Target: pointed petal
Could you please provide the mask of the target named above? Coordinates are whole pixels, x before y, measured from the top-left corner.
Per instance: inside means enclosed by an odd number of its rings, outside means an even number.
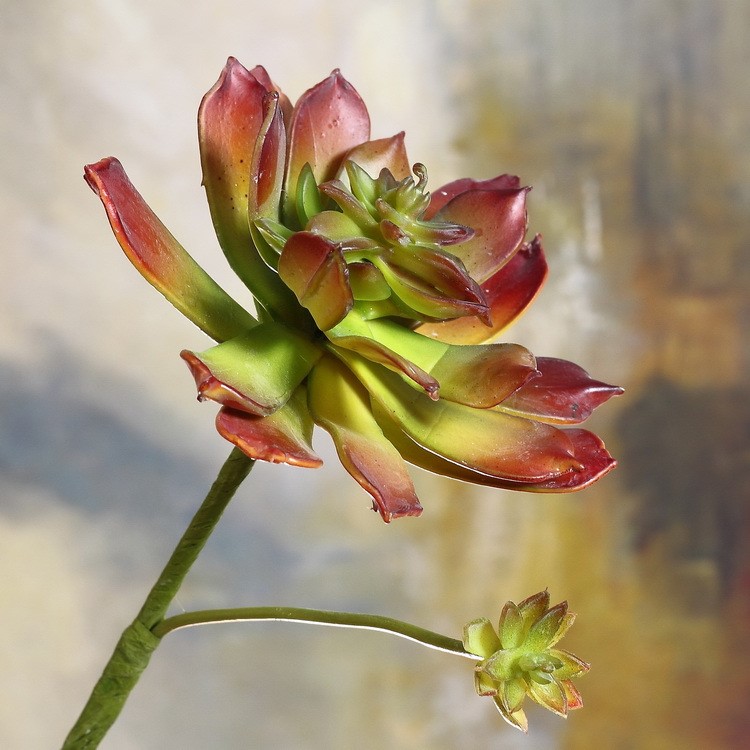
[[[516,176],[505,174],[497,177],[485,180],[477,180],[469,178],[464,178],[453,181],[432,192],[429,206],[424,215],[424,220],[430,220],[451,200],[458,195],[471,190],[502,190],[517,189],[521,187],[520,179]]]
[[[280,278],[292,291],[302,305],[310,311],[319,329],[325,331],[340,322],[353,306],[353,299],[348,280],[348,272],[344,256],[338,245],[321,236],[311,232],[297,232],[287,242],[280,256],[278,270]]]
[[[537,295],[546,278],[548,269],[541,244],[541,239],[539,235],[530,243],[525,243],[502,268],[480,286],[489,307],[490,327],[476,318],[467,316],[436,323],[426,323],[416,328],[419,332],[439,339],[448,343],[471,344],[479,344],[491,339],[517,319]]]
[[[503,718],[507,722],[512,726],[527,734],[528,730],[528,721],[524,711],[520,709],[512,713],[508,712],[503,705],[502,700],[499,696],[495,696],[493,699],[498,710]]]
[[[560,716],[566,717],[568,712],[567,698],[564,690],[560,683],[554,680],[544,684],[540,684],[530,680],[528,684],[529,690],[527,694],[540,705],[550,710]]]
[[[527,635],[524,646],[534,651],[540,651],[548,648],[550,643],[557,632],[567,611],[568,606],[566,602],[561,602],[544,613],[537,621],[533,623]]]
[[[410,166],[404,144],[404,133],[403,131],[391,137],[363,142],[352,149],[347,153],[343,161],[353,161],[371,177],[377,178],[382,169],[388,169],[397,181],[401,180],[410,176]],[[343,177],[343,170],[339,176]]]
[[[216,420],[217,429],[220,435],[239,448],[251,458],[276,463],[283,463],[308,468],[316,468],[322,465],[322,460],[312,451],[311,442],[314,424],[307,408],[304,388],[300,388],[284,406],[269,416],[263,417],[256,416],[224,407],[220,410]]]
[[[555,669],[554,674],[555,678],[562,681],[567,680],[590,671],[590,665],[573,654],[567,651],[560,649],[553,649],[549,651],[549,655],[562,661],[562,666]]]
[[[572,455],[573,447],[563,432],[537,422],[511,417],[494,410],[476,409],[442,399],[436,402],[408,385],[396,375],[353,354],[336,351],[365,385],[372,396],[413,441],[430,451],[458,465],[497,478],[521,482],[544,482],[574,468],[583,468]]]
[[[472,238],[452,248],[453,252],[462,260],[470,276],[481,283],[493,276],[513,255],[522,242],[526,231],[526,199],[527,187],[507,190],[471,190],[456,196],[435,216],[436,220],[456,223],[473,229],[475,233]]]
[[[555,635],[551,640],[549,646],[552,647],[562,639],[575,622],[576,618],[576,614],[572,612],[567,612],[564,617]]]
[[[550,597],[549,593],[546,589],[528,597],[518,604],[518,609],[524,620],[525,627],[527,632],[531,625],[540,618],[549,607]]]
[[[582,708],[584,704],[583,699],[580,693],[573,683],[569,680],[561,680],[560,683],[565,693],[568,711]]]
[[[215,340],[222,341],[233,337],[253,327],[257,322],[212,280],[175,239],[145,202],[129,180],[119,161],[110,157],[85,167],[85,180],[102,201],[115,237],[129,259],[141,274],[182,313]]]
[[[501,648],[501,642],[490,621],[486,618],[479,618],[470,622],[464,626],[463,635],[463,644],[466,651],[481,657],[485,659],[491,656]]]
[[[477,668],[474,673],[475,689],[479,696],[495,696],[498,692],[497,686],[490,676],[479,668]]]
[[[537,358],[537,366],[542,376],[530,380],[503,402],[501,407],[504,411],[549,422],[572,424],[583,422],[590,416],[594,409],[615,395],[621,394],[624,389],[592,379],[584,369],[569,361],[552,358]]]
[[[523,679],[519,678],[516,678],[505,681],[502,685],[499,695],[505,709],[511,715],[520,710],[526,696],[526,685]]]
[[[260,128],[253,153],[248,190],[248,204],[249,216],[253,218],[267,218],[277,222],[280,217],[280,204],[286,155],[286,132],[278,92],[269,92],[263,99],[264,118]]]
[[[366,391],[345,367],[330,357],[324,357],[313,370],[308,380],[308,399],[314,420],[331,434],[343,466],[372,497],[376,508],[386,523],[394,518],[419,515],[422,510],[404,462],[396,450],[387,440],[372,416]]]
[[[285,223],[294,218],[294,207],[298,177],[304,165],[309,162],[318,185],[333,178],[347,152],[370,138],[370,120],[365,104],[354,88],[336,69],[330,76],[304,93],[295,106],[290,123],[290,148],[286,179],[286,196]]]
[[[199,140],[203,178],[212,218],[219,242],[233,270],[255,295],[281,319],[286,317],[291,295],[285,290],[272,270],[268,268],[254,248],[250,231],[249,206],[251,167],[257,138],[264,120],[263,100],[267,92],[266,86],[236,60],[230,57],[217,83],[202,99],[198,116]]]
[[[264,87],[269,92],[276,92],[279,96],[279,101],[283,114],[284,122],[289,123],[292,111],[292,105],[289,99],[272,80],[268,73],[262,65],[257,65],[249,71]]]
[[[187,351],[181,352],[181,356],[187,363],[195,379],[200,400],[210,399],[229,407],[260,416],[269,415],[281,407],[290,397],[322,354],[321,349],[280,324],[264,323],[256,327],[248,333],[220,344],[200,354]]]

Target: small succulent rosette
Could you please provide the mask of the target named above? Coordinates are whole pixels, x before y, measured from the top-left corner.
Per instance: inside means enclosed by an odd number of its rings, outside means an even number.
[[[620,389],[595,380],[573,362],[537,356],[515,343],[488,343],[522,313],[538,291],[548,271],[539,236],[527,241],[526,187],[508,174],[488,180],[461,179],[428,193],[426,167],[408,162],[403,133],[371,141],[368,110],[356,90],[337,71],[304,93],[293,107],[261,66],[248,70],[232,57],[200,106],[198,122],[203,181],[218,240],[233,270],[246,285],[254,314],[234,300],[201,269],[135,190],[118,160],[110,157],[86,167],[85,178],[102,200],[117,241],[142,275],[217,344],[204,351],[181,352],[196,381],[199,397],[218,403],[217,431],[252,458],[313,468],[322,464],[311,443],[314,423],[330,432],[343,466],[370,495],[384,520],[422,512],[405,462],[457,479],[498,487],[547,492],[580,490],[615,466],[599,437],[576,426]]]
[[[583,706],[582,697],[571,680],[588,671],[589,665],[571,653],[555,647],[575,621],[575,614],[568,611],[567,601],[549,608],[550,597],[546,590],[528,598],[517,605],[510,600],[504,605],[497,630],[486,617],[469,622],[464,629],[463,645],[466,651],[482,658],[475,669],[475,686],[479,696],[490,696],[504,719],[513,726],[526,732],[529,725],[523,706],[526,697],[565,718],[569,711]]]

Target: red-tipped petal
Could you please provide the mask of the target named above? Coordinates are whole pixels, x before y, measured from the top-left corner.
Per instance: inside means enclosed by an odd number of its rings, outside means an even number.
[[[539,482],[520,482],[488,474],[450,461],[421,446],[409,437],[382,407],[374,403],[373,412],[384,434],[406,460],[414,465],[438,475],[483,486],[519,491],[549,493],[566,493],[580,490],[592,484],[614,468],[616,463],[607,452],[602,442],[593,434],[583,430],[563,430],[574,445],[574,450],[583,467],[581,470],[571,469],[560,473],[551,479]],[[586,435],[570,435],[575,432]]]
[[[477,180],[469,178],[464,178],[453,181],[432,192],[429,206],[425,212],[424,219],[429,220],[447,203],[458,195],[471,190],[507,190],[517,189],[521,187],[520,179],[516,176],[505,174],[494,178],[485,180]]]
[[[523,483],[550,481],[570,470],[583,470],[583,466],[574,454],[574,447],[564,432],[539,422],[512,417],[495,410],[477,409],[442,399],[436,402],[408,385],[396,375],[353,354],[336,351],[363,383],[373,398],[415,443],[449,461],[493,477]]]
[[[398,182],[410,176],[411,171],[404,143],[404,133],[403,131],[391,137],[367,141],[356,146],[345,155],[344,162],[351,160],[364,170],[370,177],[377,178],[383,168],[388,169]],[[340,176],[344,175],[342,170]]]
[[[538,235],[531,243],[525,243],[506,265],[480,286],[489,306],[489,315],[492,324],[489,328],[476,318],[467,316],[447,321],[423,324],[417,330],[424,335],[436,338],[447,343],[466,344],[480,344],[492,338],[518,318],[536,296],[546,279],[548,268],[541,244],[541,239]]]
[[[308,382],[308,398],[314,420],[331,434],[343,466],[372,497],[376,508],[385,522],[398,517],[419,515],[422,510],[404,462],[396,449],[386,440],[371,413],[367,392],[348,370],[331,358],[325,358],[313,369]]]
[[[195,380],[200,400],[210,399],[229,407],[260,416],[269,415],[285,404],[321,355],[322,351],[303,337],[276,323],[262,323],[246,334],[213,347],[199,354],[188,351],[181,352],[181,356],[187,363]]]
[[[475,230],[472,238],[453,247],[452,251],[462,260],[471,277],[481,283],[495,274],[513,255],[523,240],[527,227],[526,208],[526,188],[502,190],[471,190],[459,194],[445,205],[436,216],[436,220],[460,224]]]
[[[141,274],[181,312],[210,336],[219,342],[229,339],[255,326],[257,322],[209,277],[176,240],[146,203],[129,180],[118,159],[110,157],[85,167],[85,180],[102,201],[115,237],[129,259]]]
[[[537,358],[537,367],[541,375],[530,380],[505,400],[500,406],[502,410],[554,423],[576,424],[584,421],[590,416],[594,409],[612,397],[622,393],[623,389],[593,379],[583,368],[569,361],[553,358]]]
[[[322,465],[322,460],[312,451],[311,440],[314,424],[307,408],[304,389],[300,388],[285,406],[269,416],[263,417],[256,416],[224,407],[219,412],[216,419],[216,426],[220,435],[239,448],[251,458],[276,463],[283,463],[306,468],[316,468]]]
[[[318,327],[325,331],[340,322],[353,306],[353,299],[348,280],[348,273],[344,256],[338,245],[319,235],[311,232],[297,232],[286,243],[279,259],[278,273],[281,279],[293,291],[300,303],[310,311]]]
[[[318,184],[333,179],[346,153],[358,145],[370,139],[370,120],[365,104],[354,88],[336,69],[330,76],[304,93],[295,106],[290,123],[290,146],[286,182],[287,207],[285,211],[287,220],[294,216],[294,204],[298,177],[305,163],[309,163]]]

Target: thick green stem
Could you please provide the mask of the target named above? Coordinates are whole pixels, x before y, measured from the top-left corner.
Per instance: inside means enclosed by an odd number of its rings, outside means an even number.
[[[227,459],[204,501],[192,520],[132,624],[126,628],[79,718],[64,742],[63,750],[89,750],[97,747],[120,713],[130,693],[139,680],[162,636],[153,633],[152,629],[163,620],[167,610],[190,568],[195,561],[232,497],[253,466],[253,461],[235,448]]]
[[[275,621],[292,622],[374,630],[389,633],[415,641],[430,648],[456,654],[477,661],[483,658],[465,651],[462,641],[393,618],[377,615],[357,613],[336,612],[292,607],[266,606],[256,607],[209,610],[182,613],[166,619],[153,628],[153,634],[159,638],[177,629],[199,625],[228,622]]]

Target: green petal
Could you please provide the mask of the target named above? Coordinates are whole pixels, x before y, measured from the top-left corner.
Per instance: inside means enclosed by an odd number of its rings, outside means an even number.
[[[376,508],[385,522],[398,517],[419,515],[422,510],[403,459],[385,437],[371,414],[368,395],[362,386],[346,368],[331,357],[324,357],[314,368],[308,379],[308,398],[313,420],[331,434],[343,466],[372,497]]]
[[[547,611],[537,621],[532,624],[525,641],[525,646],[529,649],[535,651],[540,651],[549,647],[561,624],[564,616],[567,611],[567,602],[562,602]]]
[[[200,399],[208,398],[227,406],[261,416],[269,415],[284,405],[323,353],[320,348],[278,323],[263,323],[244,335],[218,345],[200,354],[187,351],[181,353],[194,375]]]
[[[286,404],[269,416],[261,417],[224,407],[219,412],[216,419],[216,426],[220,435],[239,448],[252,459],[281,463],[308,468],[316,468],[322,465],[322,461],[312,449],[311,442],[314,425],[307,406],[305,388],[299,387]]]
[[[531,698],[539,704],[544,707],[563,717],[567,717],[568,709],[567,700],[565,692],[561,684],[553,679],[550,683],[541,684],[531,681],[528,684],[528,693]]]
[[[470,622],[464,626],[463,637],[463,644],[466,651],[481,657],[485,659],[491,656],[501,648],[501,643],[490,621],[486,618],[479,618]]]
[[[85,179],[102,201],[115,237],[128,258],[140,273],[184,315],[215,340],[222,341],[232,338],[257,325],[257,321],[216,284],[175,239],[133,186],[119,161],[111,157],[85,167]]]
[[[499,633],[501,642],[503,648],[508,649],[519,647],[523,642],[525,633],[524,630],[524,621],[517,607],[512,601],[508,601],[504,606],[500,617],[499,628]]]
[[[585,673],[590,669],[590,665],[573,654],[567,651],[560,649],[552,649],[547,653],[562,662],[562,666],[554,670],[554,677],[560,681],[564,681]]]
[[[497,708],[501,715],[509,724],[525,733],[528,733],[528,721],[524,711],[520,709],[512,713],[508,712],[503,705],[502,700],[499,696],[495,696],[493,699]]]
[[[475,689],[478,695],[483,696],[495,696],[498,692],[498,688],[496,684],[488,674],[477,667],[474,672]]]
[[[521,678],[513,678],[502,683],[499,695],[504,707],[510,715],[520,710],[526,696],[527,687],[525,681]]]

